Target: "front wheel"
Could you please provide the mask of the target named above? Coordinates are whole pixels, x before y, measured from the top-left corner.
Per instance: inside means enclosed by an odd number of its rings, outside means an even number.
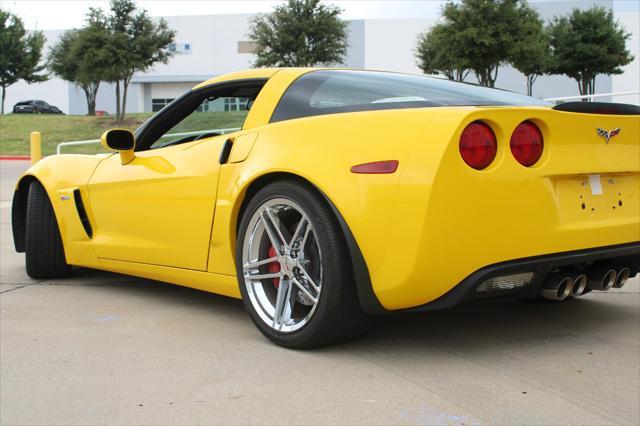
[[[72,268],[66,262],[62,241],[54,210],[43,186],[39,182],[35,181],[30,184],[27,201],[25,247],[26,272],[29,276],[36,279],[61,278],[69,276]]]
[[[238,277],[245,307],[256,325],[264,335],[279,345],[291,348],[306,348],[324,345],[353,338],[363,333],[370,323],[369,317],[363,312],[359,304],[349,255],[336,218],[324,199],[314,190],[302,184],[290,181],[272,183],[260,190],[250,201],[242,218],[237,241],[237,263]]]

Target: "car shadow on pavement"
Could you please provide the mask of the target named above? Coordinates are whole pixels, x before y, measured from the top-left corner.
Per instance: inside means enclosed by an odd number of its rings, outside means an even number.
[[[569,299],[563,302],[512,300],[489,300],[466,303],[447,310],[419,313],[399,313],[378,317],[367,334],[357,340],[318,350],[325,352],[361,351],[365,352],[376,348],[394,346],[405,352],[413,349],[423,351],[427,346],[455,352],[480,354],[485,351],[534,348],[568,339],[579,340],[595,335],[604,337],[612,328],[637,324],[638,318],[637,293],[605,293],[592,293],[577,299]],[[193,310],[201,310],[209,316],[225,316],[225,321],[235,321],[254,327],[239,300],[175,285],[122,275],[87,269],[76,269],[72,278],[63,280],[54,280],[41,284],[54,285],[91,286],[100,287],[99,291],[124,292],[128,297],[136,297],[148,304],[164,305],[169,310],[176,306]],[[256,339],[264,339],[256,329],[255,334]]]
[[[379,344],[394,342],[405,351],[430,345],[462,354],[480,355],[484,352],[523,350],[545,346],[552,346],[556,343],[569,340],[578,341],[601,336],[606,336],[611,329],[638,323],[638,304],[615,305],[606,299],[619,296],[596,294],[580,299],[569,299],[563,302],[517,300],[492,300],[469,302],[448,310],[411,314],[399,314],[378,318],[376,324],[362,340],[353,345],[374,347]],[[634,293],[624,295],[638,298]]]

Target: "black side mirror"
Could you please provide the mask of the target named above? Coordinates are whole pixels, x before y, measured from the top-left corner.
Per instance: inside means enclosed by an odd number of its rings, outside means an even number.
[[[108,149],[120,151],[127,150],[133,150],[135,147],[135,137],[131,131],[124,129],[112,129],[105,132],[102,136],[101,141],[103,146]]]
[[[133,133],[125,129],[111,129],[104,133],[101,138],[101,144],[106,149],[119,151],[123,165],[129,163],[134,159],[135,137]]]

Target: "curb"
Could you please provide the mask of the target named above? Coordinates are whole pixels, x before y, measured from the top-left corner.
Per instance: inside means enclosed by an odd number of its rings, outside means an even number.
[[[8,160],[13,161],[30,161],[32,157],[28,156],[0,156],[0,161]]]

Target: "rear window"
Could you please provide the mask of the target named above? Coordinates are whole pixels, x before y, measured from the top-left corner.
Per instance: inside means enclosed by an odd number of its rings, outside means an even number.
[[[337,70],[320,70],[305,74],[296,80],[285,92],[271,118],[271,122],[318,115],[348,112],[393,109],[446,106],[492,106],[507,105],[530,106],[552,106],[547,102],[531,97],[507,91],[489,88],[431,77],[384,72]]]

